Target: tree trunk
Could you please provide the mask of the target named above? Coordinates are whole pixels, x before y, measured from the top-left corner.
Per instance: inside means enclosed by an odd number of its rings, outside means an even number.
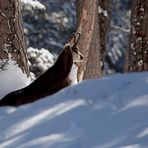
[[[17,62],[15,63],[22,69],[23,73],[26,73],[28,77],[29,75],[29,71],[27,61],[26,51],[25,47],[23,29],[22,25],[21,12],[21,7],[20,0],[0,0],[0,41],[0,69],[2,69],[3,70],[9,61],[9,60],[13,60]]]
[[[131,28],[129,38],[129,47],[126,54],[125,65],[125,70],[126,72],[143,71],[147,71],[148,69],[148,26],[148,0],[134,0],[133,2],[131,18]]]
[[[100,58],[101,56],[102,66],[102,73],[103,71],[106,52],[107,38],[108,32],[110,29],[111,11],[112,13],[112,0],[105,0],[101,1],[101,0],[99,2],[99,19],[100,35],[100,50],[101,54]]]
[[[76,32],[81,34],[80,37],[78,44],[79,49],[82,54],[84,55],[85,59],[79,66],[78,71],[78,81],[79,81],[83,79],[88,79],[97,78],[101,76],[100,56],[100,39],[99,32],[98,13],[98,0],[76,0],[77,16],[77,30]]]

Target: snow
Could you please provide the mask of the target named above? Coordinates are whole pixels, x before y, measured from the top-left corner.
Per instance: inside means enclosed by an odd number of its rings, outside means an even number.
[[[53,65],[56,58],[56,56],[50,53],[47,49],[41,48],[40,50],[32,47],[28,47],[30,48],[27,48],[28,58],[30,62],[29,64],[31,71],[37,74],[38,73],[37,69],[39,69],[41,72],[42,73],[46,71],[47,69]]]
[[[103,16],[108,17],[108,13],[105,9],[104,11],[99,5],[98,13],[101,14],[103,14]]]
[[[26,77],[28,76],[22,72],[22,71],[15,62],[15,61],[11,59],[10,58],[8,62],[5,66],[3,70],[2,68],[0,71],[0,99],[1,99],[7,94],[10,92],[26,86],[27,85],[31,82],[30,78]]]
[[[38,1],[36,0],[21,0],[22,4],[26,5],[26,7],[31,7],[35,9],[45,10],[47,8],[45,6]]]
[[[139,60],[138,63],[138,65],[142,65],[143,64],[143,60]]]
[[[147,71],[142,73],[122,74],[118,74],[98,80],[93,80],[83,81],[82,83],[66,88],[55,94],[46,98],[27,105],[21,106],[17,108],[11,107],[4,107],[0,108],[0,147],[5,148],[81,148],[148,148],[148,75]]]

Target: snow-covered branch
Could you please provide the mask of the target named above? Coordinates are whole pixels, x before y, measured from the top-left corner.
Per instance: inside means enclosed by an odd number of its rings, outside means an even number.
[[[36,9],[45,10],[46,8],[43,4],[36,0],[21,0],[23,5],[25,5],[25,7],[30,8]]]

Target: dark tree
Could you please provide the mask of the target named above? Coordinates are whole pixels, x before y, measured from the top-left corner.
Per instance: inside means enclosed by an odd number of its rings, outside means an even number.
[[[0,0],[0,66],[1,66],[0,68],[4,70],[5,66],[10,59],[16,61],[16,64],[22,69],[23,73],[26,73],[28,77],[29,75],[29,71],[27,61],[27,57],[25,45],[24,40],[24,36],[22,24],[21,11],[21,7],[20,0]]]
[[[125,71],[128,72],[143,71],[147,71],[148,69],[148,0],[134,0],[133,3],[132,7],[131,20],[131,27],[129,38],[129,47],[126,53],[125,66]]]

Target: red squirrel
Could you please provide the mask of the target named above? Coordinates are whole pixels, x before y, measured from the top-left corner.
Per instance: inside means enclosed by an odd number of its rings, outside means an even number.
[[[38,100],[44,97],[52,94],[67,86],[69,86],[72,82],[72,80],[70,80],[69,75],[72,69],[73,64],[76,62],[81,62],[83,61],[83,57],[78,48],[77,45],[80,35],[79,33],[75,34],[74,34],[72,39],[65,45],[64,49],[53,66],[50,68],[33,82],[29,85],[28,86],[18,90],[12,92],[8,94],[3,98],[0,101],[0,106],[17,106],[33,102],[34,101]],[[78,35],[78,39],[77,37]]]

